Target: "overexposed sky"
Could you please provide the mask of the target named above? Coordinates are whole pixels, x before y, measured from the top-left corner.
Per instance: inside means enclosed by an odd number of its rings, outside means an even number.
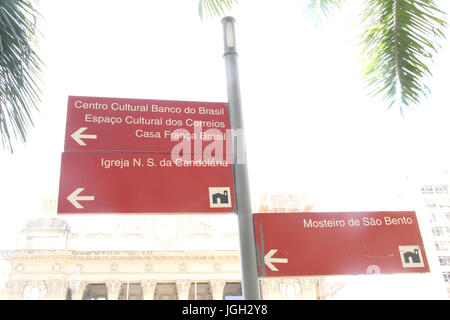
[[[433,68],[434,78],[429,82],[433,94],[419,106],[401,116],[398,110],[390,110],[376,98],[369,98],[360,77],[358,30],[354,27],[359,8],[354,2],[318,29],[306,17],[304,10],[306,1],[296,0],[275,1],[261,0],[241,1],[230,14],[236,18],[236,35],[252,197],[256,201],[263,193],[291,193],[308,195],[318,211],[412,209],[410,203],[397,197],[403,192],[405,176],[425,178],[430,174],[450,170],[450,151],[448,144],[450,133],[450,105],[448,97],[450,42],[446,40]],[[199,19],[195,0],[132,0],[128,1],[108,0],[40,0],[39,8],[45,20],[40,24],[44,38],[41,42],[40,52],[46,64],[41,110],[35,117],[35,126],[26,145],[18,147],[15,156],[0,151],[0,211],[4,218],[0,227],[2,248],[14,247],[16,233],[29,218],[40,216],[42,196],[58,197],[60,158],[63,148],[68,95],[198,101],[227,101],[226,89],[221,18]],[[449,1],[435,1],[450,13]]]

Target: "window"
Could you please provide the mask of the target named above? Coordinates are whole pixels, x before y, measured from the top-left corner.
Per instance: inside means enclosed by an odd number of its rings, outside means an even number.
[[[200,283],[194,282],[190,284],[189,296],[189,300],[212,300],[213,298],[210,285],[209,283]]]
[[[450,276],[450,272],[445,272],[443,273],[444,279],[445,282],[449,282]]]
[[[443,212],[441,213],[432,213],[431,215],[433,223],[434,222],[449,222],[450,220],[450,213],[448,212]]]
[[[224,291],[224,300],[242,300],[243,296],[242,295],[242,287],[240,282],[228,282],[225,284]]]
[[[446,266],[450,265],[450,256],[439,256],[439,261],[441,266]]]
[[[177,292],[176,285],[175,283],[157,283],[155,290],[155,293],[154,300],[177,300],[178,296]]]
[[[434,193],[433,190],[432,186],[428,185],[424,186],[421,188],[422,192],[422,194],[432,194]]]
[[[118,295],[118,300],[143,300],[143,293],[142,288],[140,283],[130,283],[124,282],[126,283],[122,283],[120,290],[119,297]]]
[[[107,288],[105,284],[88,284],[85,289],[83,293],[83,296],[82,300],[107,300]]]
[[[442,236],[444,236],[446,232],[446,229],[448,228],[440,227],[434,227],[433,226],[432,231],[433,236],[437,237]]]
[[[447,185],[438,185],[437,187],[436,185],[434,191],[435,189],[436,194],[448,194]]]

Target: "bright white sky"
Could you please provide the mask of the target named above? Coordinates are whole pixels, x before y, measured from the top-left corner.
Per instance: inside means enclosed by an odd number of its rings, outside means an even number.
[[[407,111],[403,119],[397,109],[387,111],[385,104],[368,96],[361,79],[357,29],[353,27],[360,7],[354,4],[317,29],[306,17],[304,10],[306,1],[296,0],[275,1],[263,0],[242,0],[230,14],[237,19],[236,33],[252,195],[254,201],[265,193],[291,193],[307,195],[317,211],[414,209],[405,199],[397,197],[403,190],[406,176],[424,179],[429,175],[450,170],[450,151],[448,147],[450,110],[448,91],[450,69],[449,40],[445,42],[433,68],[434,77],[430,83],[432,95],[412,111]],[[1,248],[14,248],[17,233],[28,219],[41,215],[42,195],[58,196],[60,159],[63,147],[68,95],[203,101],[227,101],[223,52],[222,25],[219,18],[200,20],[197,14],[196,0],[131,0],[126,2],[117,0],[40,0],[40,10],[45,19],[41,26],[43,36],[40,52],[46,64],[43,101],[28,143],[19,147],[14,156],[0,152],[0,211],[4,218],[0,226]],[[436,1],[449,13],[450,2]]]

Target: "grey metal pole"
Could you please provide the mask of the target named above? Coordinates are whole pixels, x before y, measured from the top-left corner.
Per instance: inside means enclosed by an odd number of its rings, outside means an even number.
[[[232,17],[224,17],[222,21],[224,33],[224,58],[226,67],[227,89],[229,106],[230,122],[232,133],[233,167],[235,186],[235,196],[239,229],[240,251],[243,297],[247,300],[260,300],[260,294],[257,267],[257,257],[253,225],[253,221],[246,154],[243,119],[241,105],[240,89],[236,49],[235,42],[235,32],[234,25],[236,20]]]

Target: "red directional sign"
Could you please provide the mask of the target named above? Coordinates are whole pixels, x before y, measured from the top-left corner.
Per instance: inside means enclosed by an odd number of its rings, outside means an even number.
[[[261,277],[308,276],[351,274],[384,273],[417,273],[430,272],[415,212],[363,212],[341,213],[267,213],[254,215],[255,238],[258,252],[258,272]]]
[[[58,207],[58,214],[78,213],[80,214],[95,213],[121,214],[168,213],[180,214],[185,213],[195,214],[200,213],[221,213],[233,211],[234,193],[232,166],[228,162],[220,160],[205,160],[188,157],[173,159],[171,155],[167,155],[143,153],[87,153],[67,152],[62,154],[62,159]]]
[[[200,154],[207,150],[214,149],[213,154],[230,154],[231,150],[227,150],[226,142],[229,142],[230,129],[228,112],[226,103],[133,99],[70,96],[68,100],[68,107],[64,151],[88,151],[168,153],[181,141],[187,141],[192,145],[184,152]]]

